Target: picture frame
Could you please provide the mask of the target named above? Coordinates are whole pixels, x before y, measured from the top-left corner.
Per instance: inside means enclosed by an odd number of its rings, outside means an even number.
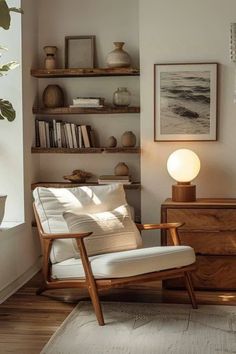
[[[65,36],[65,68],[95,68],[95,36],[91,35],[85,36]]]
[[[217,83],[218,63],[175,63],[173,64],[154,64],[154,141],[217,141]]]

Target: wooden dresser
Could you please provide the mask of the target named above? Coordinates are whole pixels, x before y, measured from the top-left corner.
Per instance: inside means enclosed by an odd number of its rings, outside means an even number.
[[[197,269],[193,276],[194,285],[196,289],[236,290],[236,199],[199,199],[195,202],[187,203],[172,202],[172,199],[168,199],[161,205],[161,222],[183,222],[184,224],[179,230],[180,239],[182,244],[192,246],[195,250],[197,257]],[[165,288],[181,288],[185,284],[179,279],[169,280],[164,282]],[[164,230],[162,233],[162,245],[171,244],[169,236]]]

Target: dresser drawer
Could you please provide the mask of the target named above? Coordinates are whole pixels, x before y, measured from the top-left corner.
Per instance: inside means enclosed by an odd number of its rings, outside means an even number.
[[[195,289],[205,289],[228,290],[236,290],[236,256],[197,256],[197,270],[191,274],[192,276]],[[168,288],[180,288],[184,287],[184,279],[176,279],[164,281],[164,286]]]
[[[179,230],[179,237],[180,235],[181,244],[186,245],[193,247],[196,253],[206,255],[236,255],[236,232],[228,231],[221,231],[223,232],[215,231],[208,231],[204,232]],[[172,245],[172,239],[168,234],[167,241],[167,245]]]
[[[170,208],[167,211],[166,219],[167,217],[167,222],[182,222],[186,224],[181,228],[189,230],[226,230],[230,231],[231,230],[236,230],[236,209],[210,209],[204,208],[200,209],[190,209],[192,208],[185,209],[181,209]]]

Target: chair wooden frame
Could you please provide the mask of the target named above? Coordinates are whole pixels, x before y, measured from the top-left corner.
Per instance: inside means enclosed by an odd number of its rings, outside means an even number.
[[[93,233],[64,233],[58,234],[44,233],[42,227],[35,205],[33,205],[34,212],[39,233],[43,256],[43,266],[42,264],[43,281],[42,285],[37,291],[38,295],[47,290],[51,289],[74,288],[87,288],[90,296],[99,325],[103,326],[105,324],[98,293],[100,290],[118,287],[125,284],[140,283],[159,280],[184,277],[187,290],[192,307],[196,310],[197,304],[191,277],[191,272],[196,269],[196,263],[187,266],[144,274],[122,278],[100,279],[95,279],[90,265],[89,258],[87,254],[84,242],[84,238],[88,237]],[[53,240],[60,239],[67,239],[69,238],[75,238],[77,243],[85,273],[85,279],[56,280],[51,277],[51,270],[50,253]],[[183,225],[180,223],[166,223],[162,224],[135,224],[140,231],[145,230],[164,229],[168,230],[172,238],[174,245],[180,245],[180,240],[177,229]]]

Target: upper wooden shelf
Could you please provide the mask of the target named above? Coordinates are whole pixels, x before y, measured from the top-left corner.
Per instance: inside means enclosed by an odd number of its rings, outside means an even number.
[[[131,68],[80,68],[66,69],[60,68],[62,69],[55,69],[51,70],[43,69],[31,69],[31,74],[33,77],[40,78],[55,78],[80,77],[91,77],[114,76],[137,76],[141,75],[139,69]]]
[[[109,114],[130,113],[139,113],[140,111],[140,107],[136,107],[130,106],[126,107],[106,106],[102,107],[91,107],[87,108],[73,107],[67,107],[47,108],[33,107],[33,113],[35,114],[48,115],[54,115],[73,114]]]

